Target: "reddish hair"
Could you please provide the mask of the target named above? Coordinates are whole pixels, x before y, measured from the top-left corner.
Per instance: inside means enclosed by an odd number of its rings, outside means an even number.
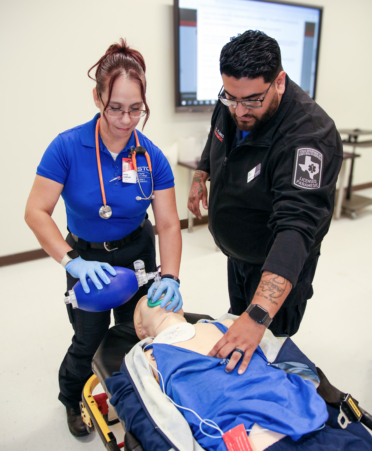
[[[140,87],[142,100],[144,104],[146,112],[146,118],[144,122],[144,127],[149,117],[150,111],[146,99],[146,80],[145,75],[146,67],[144,59],[141,53],[129,47],[124,39],[120,38],[119,43],[111,45],[97,63],[90,68],[88,72],[88,77],[95,81],[97,93],[102,102],[102,94],[108,86],[108,99],[104,107],[104,115],[111,99],[112,91],[114,83],[119,76],[124,75],[138,83]],[[91,77],[90,73],[96,66],[95,78]]]

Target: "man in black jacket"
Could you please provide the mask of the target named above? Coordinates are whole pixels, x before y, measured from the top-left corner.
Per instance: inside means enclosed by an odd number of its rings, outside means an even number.
[[[207,191],[205,183],[210,178],[209,228],[218,246],[228,257],[228,278],[231,312],[241,316],[211,351],[210,355],[225,358],[232,354],[225,370],[232,371],[241,359],[239,374],[244,372],[267,327],[277,334],[293,335],[297,332],[305,310],[307,301],[313,294],[312,285],[322,240],[328,231],[334,207],[335,185],[342,162],[342,143],[333,121],[301,88],[291,81],[282,68],[280,50],[277,41],[258,31],[247,31],[224,46],[220,58],[220,70],[223,82],[218,103],[213,114],[211,130],[190,190],[188,207],[196,216],[201,217],[199,202],[207,209]],[[238,138],[239,130],[249,132],[242,140]]]

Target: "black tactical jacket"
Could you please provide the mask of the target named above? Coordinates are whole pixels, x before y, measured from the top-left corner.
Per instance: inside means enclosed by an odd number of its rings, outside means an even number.
[[[227,108],[219,102],[214,110],[210,132],[198,168],[210,174],[209,227],[217,245],[225,254],[238,260],[262,266],[262,270],[266,270],[282,276],[295,285],[305,262],[319,254],[322,240],[328,231],[334,207],[336,181],[342,162],[342,142],[332,119],[299,87],[287,77],[286,88],[277,111],[258,133],[251,133],[240,142],[236,142],[236,126]]]

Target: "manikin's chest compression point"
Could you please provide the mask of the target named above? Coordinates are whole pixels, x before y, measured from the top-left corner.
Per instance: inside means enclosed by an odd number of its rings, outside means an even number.
[[[175,324],[162,331],[159,335],[157,335],[153,342],[154,343],[173,344],[189,340],[194,337],[196,333],[194,325],[187,323],[182,322],[182,323]]]

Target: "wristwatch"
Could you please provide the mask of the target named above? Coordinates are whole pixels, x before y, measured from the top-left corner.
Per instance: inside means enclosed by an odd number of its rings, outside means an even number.
[[[171,274],[164,274],[166,275],[161,275],[161,279],[163,280],[163,279],[167,278],[171,279],[175,281],[180,285],[180,279],[178,277]]]
[[[273,319],[269,315],[268,311],[264,309],[264,308],[257,304],[250,304],[246,310],[246,311],[253,320],[259,324],[260,324],[264,325],[267,329],[271,323]]]
[[[72,250],[66,253],[61,262],[61,265],[65,268],[68,263],[73,260],[79,257],[79,255],[78,251],[74,250]]]

